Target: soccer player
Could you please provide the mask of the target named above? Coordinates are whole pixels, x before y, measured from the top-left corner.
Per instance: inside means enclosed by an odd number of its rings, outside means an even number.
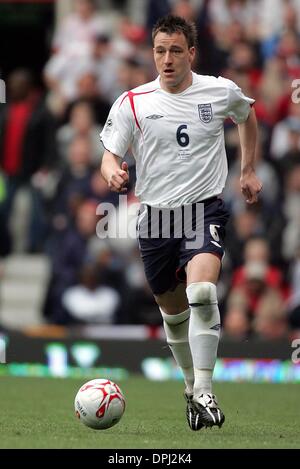
[[[170,15],[159,20],[152,31],[154,59],[159,76],[153,81],[121,95],[113,105],[100,138],[105,148],[101,168],[101,172],[112,191],[125,192],[128,181],[128,166],[122,159],[130,146],[136,161],[137,180],[135,189],[142,205],[138,221],[140,250],[147,278],[162,315],[167,340],[177,364],[182,370],[185,382],[186,414],[189,426],[193,430],[216,425],[221,427],[225,418],[212,391],[212,376],[217,354],[220,331],[220,319],[216,288],[224,252],[224,236],[228,213],[220,196],[225,185],[227,170],[223,125],[225,119],[230,118],[238,125],[242,154],[240,183],[242,192],[249,204],[255,203],[262,186],[255,173],[254,167],[256,135],[257,131],[255,112],[251,106],[255,101],[245,96],[237,85],[228,79],[200,75],[192,72],[192,65],[195,55],[195,26],[182,18]],[[162,237],[165,226],[159,226],[159,237],[150,233],[149,227],[156,210],[172,209],[174,214],[170,218],[171,236]],[[175,214],[182,213],[190,207],[192,229],[203,241],[190,245],[186,242],[192,237],[184,232],[180,238],[175,233],[178,227]]]

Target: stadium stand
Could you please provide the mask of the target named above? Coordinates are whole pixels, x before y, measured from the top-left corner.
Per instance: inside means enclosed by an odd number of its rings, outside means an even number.
[[[106,288],[119,299],[104,322],[160,326],[160,318],[145,282],[136,249],[132,245],[100,240],[98,247],[93,238],[99,217],[92,220],[79,220],[84,207],[108,203],[118,206],[118,199],[107,190],[97,173],[103,150],[97,136],[105,121],[110,105],[119,94],[155,77],[151,55],[150,30],[159,16],[172,11],[194,20],[198,27],[199,54],[194,69],[200,73],[226,76],[239,84],[247,95],[255,98],[260,131],[260,142],[258,150],[258,171],[265,187],[257,206],[246,210],[239,191],[238,180],[239,153],[236,130],[230,122],[224,123],[229,169],[228,187],[223,194],[232,214],[227,237],[227,253],[221,278],[218,285],[225,335],[237,337],[253,336],[286,337],[299,327],[299,295],[298,291],[300,234],[300,109],[293,80],[300,78],[300,16],[299,1],[244,0],[169,0],[143,0],[137,9],[137,1],[98,1],[79,0],[72,10],[71,3],[56,2],[58,22],[53,32],[48,59],[41,69],[37,80],[30,80],[32,70],[19,70],[19,63],[6,73],[7,91],[7,104],[0,106],[1,162],[0,221],[5,228],[1,234],[1,325],[20,328],[25,324],[71,324],[78,322],[66,308],[63,298],[69,288],[80,287],[90,294],[93,282],[100,288]],[[257,239],[263,240],[267,255],[254,264],[247,261],[247,246]],[[25,188],[30,208],[21,202],[21,216],[11,209],[16,193]],[[131,177],[129,196],[135,203],[133,191],[135,174],[132,156],[127,154]],[[22,96],[16,96],[13,84],[16,77],[28,83]],[[11,123],[11,112],[22,116],[19,128]],[[67,257],[69,246],[76,246],[79,255]],[[14,155],[8,162],[7,151]],[[35,84],[44,80],[42,87]]]

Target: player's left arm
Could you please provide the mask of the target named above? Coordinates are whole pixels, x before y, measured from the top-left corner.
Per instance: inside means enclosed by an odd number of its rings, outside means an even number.
[[[238,124],[238,128],[241,147],[241,175],[240,180],[241,190],[248,204],[252,204],[258,201],[258,194],[262,188],[262,184],[255,173],[255,155],[257,136],[257,122],[254,108],[251,108],[248,118],[245,122]]]

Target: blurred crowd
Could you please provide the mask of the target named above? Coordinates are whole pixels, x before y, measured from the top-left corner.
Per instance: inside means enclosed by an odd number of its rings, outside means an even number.
[[[114,206],[118,224],[126,223],[136,215],[137,200],[134,195],[135,172],[133,159],[129,152],[126,157],[130,170],[128,204],[134,208],[129,216],[116,193],[111,193],[98,173],[103,150],[99,137],[111,105],[120,94],[155,78],[156,74],[152,58],[151,28],[159,17],[170,12],[194,21],[198,28],[198,54],[194,69],[198,73],[224,76],[236,82],[246,95],[254,98],[259,125],[259,142],[257,146],[257,174],[265,185],[258,204],[247,207],[241,195],[239,183],[240,152],[237,128],[231,121],[225,122],[225,135],[230,175],[223,195],[232,215],[228,226],[226,255],[218,288],[224,335],[240,340],[254,335],[271,339],[284,337],[300,331],[300,2],[296,0],[146,0],[142,24],[138,24],[121,9],[106,17],[101,8],[101,1],[75,0],[73,12],[63,19],[53,36],[51,54],[43,70],[44,90],[37,88],[29,70],[15,69],[7,78],[7,104],[0,106],[0,256],[4,257],[15,251],[9,222],[13,212],[14,200],[20,188],[26,187],[31,197],[30,224],[26,236],[26,253],[47,253],[51,261],[52,271],[43,311],[46,322],[58,324],[108,323],[161,325],[161,318],[145,279],[136,239],[99,236],[99,230],[105,232],[107,225],[98,223],[105,217],[101,210],[108,202]]]

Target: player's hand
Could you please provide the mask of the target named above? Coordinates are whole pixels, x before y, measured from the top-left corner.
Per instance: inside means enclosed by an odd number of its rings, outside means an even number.
[[[124,192],[128,191],[126,186],[129,180],[129,176],[128,165],[126,162],[122,162],[121,167],[122,168],[119,168],[115,171],[114,172],[109,179],[108,184],[109,187],[111,191],[116,192]]]
[[[258,195],[259,193],[262,189],[262,183],[257,177],[254,171],[252,171],[242,175],[240,179],[241,191],[246,200],[247,203],[250,204],[256,203],[258,200]]]

